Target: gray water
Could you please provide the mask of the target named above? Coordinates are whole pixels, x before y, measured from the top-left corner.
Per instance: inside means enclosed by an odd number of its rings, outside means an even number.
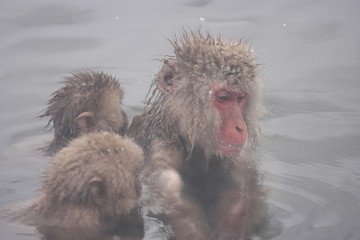
[[[47,168],[48,160],[37,149],[50,139],[51,133],[44,129],[47,120],[37,119],[52,92],[61,86],[60,81],[71,72],[87,68],[104,71],[117,76],[126,91],[124,103],[130,117],[142,110],[149,85],[160,64],[156,59],[173,52],[167,39],[183,28],[198,28],[231,39],[246,38],[252,45],[260,63],[264,65],[263,77],[266,88],[266,103],[271,113],[263,122],[263,136],[261,149],[263,156],[261,167],[265,174],[264,183],[269,192],[268,201],[276,240],[360,240],[360,2],[356,0],[278,0],[271,1],[249,0],[180,0],[174,1],[160,0],[136,1],[2,0],[0,4],[0,170],[0,208],[35,197],[41,182],[42,171]],[[39,239],[33,228],[0,219],[0,239],[9,240]]]

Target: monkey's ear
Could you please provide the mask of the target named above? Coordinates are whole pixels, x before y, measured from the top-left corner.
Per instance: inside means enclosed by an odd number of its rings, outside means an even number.
[[[93,199],[94,199],[97,204],[102,204],[103,202],[104,197],[106,197],[106,187],[104,181],[99,177],[95,177],[91,179],[89,183],[89,193]]]
[[[76,117],[75,121],[79,128],[81,133],[88,133],[95,129],[94,118],[93,120],[94,114],[91,112],[83,112],[77,117]]]
[[[158,74],[156,82],[157,88],[162,92],[169,92],[173,90],[176,86],[178,80],[179,81],[180,80],[179,73],[179,69],[176,63],[168,60],[165,60],[163,65],[161,69]]]

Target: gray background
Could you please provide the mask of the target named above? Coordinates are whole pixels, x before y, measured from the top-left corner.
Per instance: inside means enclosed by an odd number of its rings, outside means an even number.
[[[266,104],[272,113],[263,122],[263,135],[261,150],[263,157],[261,167],[265,173],[264,182],[269,191],[269,204],[276,235],[273,239],[360,240],[360,13],[360,2],[356,0],[278,0],[269,1],[253,0],[179,0],[175,1],[161,0],[136,1],[2,0],[0,6],[0,208],[4,208],[17,202],[35,197],[41,182],[42,171],[47,168],[48,160],[35,149],[41,146],[52,136],[44,127],[47,121],[37,119],[52,92],[61,86],[59,81],[71,72],[87,68],[104,71],[117,76],[126,91],[124,103],[130,117],[142,110],[150,82],[160,65],[158,59],[167,54],[173,54],[167,39],[183,28],[201,29],[231,39],[246,38],[252,45],[260,63],[264,64],[263,77],[266,88]],[[32,228],[23,226],[0,219],[0,239],[39,239]],[[155,238],[148,234],[147,239]]]

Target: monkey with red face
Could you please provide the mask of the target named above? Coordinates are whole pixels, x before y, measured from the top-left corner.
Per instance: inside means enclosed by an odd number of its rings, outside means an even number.
[[[227,41],[198,33],[185,33],[173,42],[175,56],[164,59],[163,66],[154,81],[155,89],[144,112],[133,119],[128,133],[143,149],[146,163],[142,171],[146,193],[142,202],[151,214],[170,226],[174,237],[179,240],[188,239],[204,240],[211,239],[227,240],[234,239],[245,239],[253,233],[265,214],[264,194],[258,173],[256,147],[259,130],[258,122],[264,111],[262,103],[262,84],[259,77],[259,67],[249,46],[243,42]],[[61,90],[54,95],[44,116],[50,116],[55,128],[54,146],[64,147],[69,139],[79,136],[67,134],[66,129],[73,124],[76,133],[104,130],[123,133],[128,121],[119,121],[126,117],[121,110],[111,111],[118,114],[100,114],[96,119],[93,115],[106,109],[107,103],[115,103],[116,109],[121,91],[116,91],[111,94],[103,94],[105,101],[91,96],[86,100],[94,109],[79,109],[75,114],[67,104],[77,99],[78,95],[63,95]],[[103,226],[109,226],[107,221],[101,228],[94,228],[96,233],[103,233]],[[111,93],[111,88],[106,84],[104,91],[94,91],[98,93],[106,92]],[[90,79],[105,77],[90,74]],[[81,210],[83,202],[73,209]],[[57,96],[65,98],[57,104]],[[79,83],[74,75],[74,85]],[[76,123],[66,123],[75,119]],[[55,231],[62,237],[61,231]],[[91,232],[92,227],[85,229]],[[50,147],[50,151],[58,151]],[[79,181],[87,181],[79,177]],[[81,192],[87,193],[87,188]],[[102,198],[105,202],[110,199]],[[101,120],[108,124],[103,125]]]
[[[163,60],[163,66],[154,81],[155,90],[144,112],[133,119],[128,133],[144,150],[146,166],[143,171],[144,181],[151,193],[147,202],[148,206],[158,205],[150,211],[170,226],[176,239],[221,239],[244,239],[254,233],[257,224],[265,214],[264,193],[257,167],[256,141],[259,130],[258,121],[264,112],[262,101],[262,84],[259,77],[259,67],[249,46],[240,41],[227,41],[198,33],[184,33],[179,37],[172,41],[175,55]],[[154,198],[157,202],[151,203]]]

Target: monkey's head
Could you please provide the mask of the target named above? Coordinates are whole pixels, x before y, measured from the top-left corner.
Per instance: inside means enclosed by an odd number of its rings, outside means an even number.
[[[155,109],[161,110],[161,116],[164,120],[158,121],[164,125],[165,133],[171,136],[178,134],[186,140],[191,149],[197,147],[204,149],[207,155],[216,155],[236,156],[246,147],[251,147],[255,142],[256,136],[259,130],[258,121],[264,110],[262,103],[262,84],[259,77],[259,66],[256,62],[251,48],[242,41],[226,41],[219,37],[217,38],[192,32],[190,33],[184,32],[180,38],[176,38],[172,42],[174,49],[175,56],[164,60],[164,63],[155,81],[160,94],[153,105]]]
[[[86,214],[94,213],[102,219],[113,219],[129,213],[136,205],[137,201],[140,196],[141,186],[137,178],[138,171],[143,162],[142,150],[133,142],[116,134],[108,133],[90,133],[74,140],[66,147],[55,155],[53,159],[52,165],[45,175],[45,180],[42,191],[46,197],[44,205],[51,206],[46,211],[62,211],[65,216],[67,211],[72,211],[68,215],[78,216],[73,211],[85,212]]]
[[[54,145],[58,144],[60,148],[67,144],[67,142],[83,133],[98,131],[104,131],[113,132],[124,135],[128,126],[128,120],[121,103],[123,96],[123,90],[120,86],[119,82],[113,77],[102,72],[95,72],[89,71],[87,72],[80,72],[66,78],[64,82],[64,86],[57,91],[53,93],[53,97],[49,100],[47,110],[39,117],[50,117],[48,125],[52,124],[55,132]]]

